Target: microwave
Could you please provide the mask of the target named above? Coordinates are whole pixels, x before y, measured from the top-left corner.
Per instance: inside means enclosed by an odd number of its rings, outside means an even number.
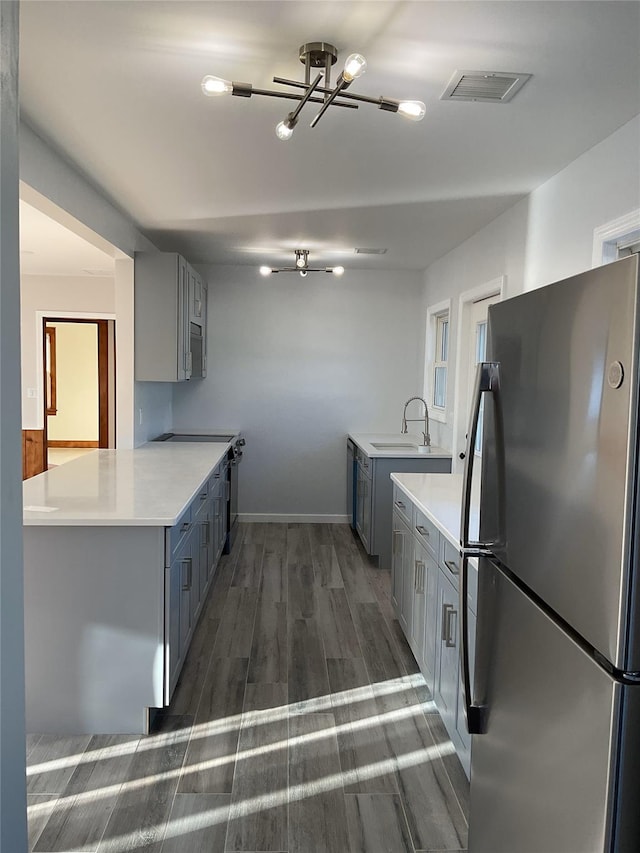
[[[202,326],[192,322],[190,324],[190,341],[191,363],[191,378],[202,378],[206,376],[206,357],[203,340],[203,331]]]

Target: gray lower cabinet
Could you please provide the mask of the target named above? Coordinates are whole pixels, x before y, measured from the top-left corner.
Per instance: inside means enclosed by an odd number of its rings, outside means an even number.
[[[373,493],[370,468],[371,469],[370,461],[363,453],[363,458],[358,460],[356,482],[357,493],[356,500],[356,529],[367,552],[370,553],[371,541],[372,503]]]
[[[437,615],[435,628],[437,645],[435,678],[433,691],[434,699],[446,728],[449,732],[456,727],[456,718],[458,683],[458,663],[459,657],[458,634],[459,609],[457,591],[447,577],[440,570],[438,578],[437,599]]]
[[[430,690],[433,694],[434,687],[436,658],[436,627],[438,578],[439,574],[438,565],[432,555],[421,542],[414,540],[414,559],[418,580],[416,595],[414,600],[413,627],[410,643]]]
[[[379,568],[391,569],[393,544],[392,539],[393,486],[390,476],[391,472],[446,473],[451,472],[451,459],[444,457],[407,458],[406,456],[390,457],[370,457],[356,444],[355,449],[355,475],[353,471],[352,455],[347,451],[347,482],[353,482],[355,509],[356,529],[367,553],[376,559]],[[348,495],[348,511],[351,511],[351,506]]]
[[[406,523],[396,510],[393,514],[393,543],[392,566],[392,602],[405,635],[410,636],[413,619],[413,598],[415,579],[413,563],[413,545],[411,533]]]
[[[165,600],[167,604],[165,639],[165,663],[166,669],[164,702],[168,704],[178,679],[182,662],[180,654],[180,649],[184,642],[181,637],[181,627],[183,623],[181,616],[182,599],[181,594],[183,579],[181,558],[177,557],[166,572],[165,577]]]
[[[191,639],[224,546],[226,531],[226,461],[222,461],[217,467],[173,528],[167,529],[165,552],[165,705],[169,703],[177,682]]]
[[[440,533],[431,520],[426,516],[394,484],[392,532],[393,550],[391,572],[392,602],[395,612],[432,695],[433,699],[465,770],[469,776],[471,740],[466,726],[459,660],[460,613],[458,587],[460,559],[457,546]],[[472,679],[475,648],[475,630],[476,572],[471,568],[469,587],[469,645]]]
[[[198,559],[197,532],[191,520],[182,520],[168,531],[167,539],[178,537],[177,543],[170,555],[170,564],[165,573],[165,665],[166,669],[165,688],[165,704],[169,702],[179,675],[189,643],[194,623],[195,613],[194,603],[198,598],[197,591],[193,589],[194,569]]]

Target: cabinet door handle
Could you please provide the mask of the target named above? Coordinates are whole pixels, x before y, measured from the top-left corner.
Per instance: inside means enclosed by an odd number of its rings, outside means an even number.
[[[415,528],[419,534],[420,534],[424,536],[429,537],[430,535],[429,531],[422,525],[416,525]]]
[[[180,532],[185,532],[190,529],[192,523],[188,522],[184,522],[181,526]]]
[[[189,591],[192,586],[192,564],[193,562],[191,556],[180,561],[183,566],[187,565],[188,570],[187,581],[183,580],[182,587],[182,591]]]
[[[457,576],[459,573],[459,569],[458,565],[454,562],[449,560],[445,560],[445,565],[453,575]]]
[[[452,640],[451,622],[452,616],[456,616],[457,612],[454,606],[446,603],[442,607],[442,625],[441,640],[445,643],[445,647],[454,648],[456,647],[455,633]]]
[[[404,534],[402,531],[398,530],[393,530],[393,554],[397,554],[396,542],[398,541],[398,538],[402,539],[404,538]]]
[[[199,495],[200,499],[200,500],[204,500],[207,498],[208,494],[208,492],[204,492]]]
[[[401,501],[397,500],[396,502],[395,500],[395,505],[399,508],[404,510],[406,508],[405,504]]]
[[[424,594],[424,585],[425,563],[419,560],[415,560],[415,570],[414,589],[417,594]]]
[[[204,540],[201,544],[205,546],[210,546],[210,534],[209,521],[205,521],[200,523],[205,533]]]

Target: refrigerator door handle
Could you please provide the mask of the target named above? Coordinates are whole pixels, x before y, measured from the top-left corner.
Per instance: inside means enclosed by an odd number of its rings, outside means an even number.
[[[463,497],[461,513],[461,560],[459,584],[460,634],[460,659],[465,715],[469,734],[482,734],[486,732],[488,712],[488,706],[473,703],[470,673],[468,630],[468,565],[470,557],[491,557],[496,546],[504,542],[504,514],[505,510],[504,491],[504,468],[505,460],[502,408],[500,389],[500,365],[496,362],[483,362],[478,364],[473,397],[473,402],[465,456],[463,483]],[[495,456],[497,468],[497,528],[495,540],[482,542],[470,540],[471,492],[476,440],[482,397],[485,393],[491,393],[494,410]],[[476,695],[484,695],[484,690],[476,689]],[[481,687],[477,683],[480,673],[476,672],[476,687]]]
[[[462,506],[461,511],[461,554],[472,556],[493,556],[493,549],[504,541],[504,443],[502,409],[500,390],[500,366],[498,362],[480,362],[477,367],[469,429],[467,435],[466,453],[464,463]],[[472,481],[475,453],[475,447],[482,397],[486,393],[491,393],[493,402],[495,419],[495,454],[497,469],[497,487],[498,527],[496,539],[484,542],[470,541],[469,537]]]
[[[461,669],[464,710],[469,734],[485,734],[488,712],[488,706],[473,703],[473,693],[471,685],[468,634],[468,586],[469,556],[465,554],[462,558],[460,571],[459,592],[460,630],[460,665]]]

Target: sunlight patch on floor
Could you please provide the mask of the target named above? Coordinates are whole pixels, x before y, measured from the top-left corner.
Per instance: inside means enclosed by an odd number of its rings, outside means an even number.
[[[197,724],[181,733],[177,732],[152,734],[138,741],[131,741],[41,762],[27,767],[27,777],[93,762],[98,758],[105,759],[125,756],[129,754],[156,749],[171,744],[229,733],[247,726],[256,727],[287,719],[293,714],[331,712],[336,708],[363,703],[375,698],[408,693],[424,683],[420,675],[412,675],[347,690],[299,702],[258,711],[252,711],[234,715],[218,720]],[[431,701],[421,703],[414,701],[406,706],[413,708],[414,712],[431,713],[435,712],[435,704]]]
[[[96,789],[91,789],[65,797],[59,796],[58,805],[64,805],[66,801],[80,804],[85,801],[92,801],[119,793],[127,793],[193,773],[200,773],[217,768],[233,762],[248,761],[296,746],[305,745],[340,735],[397,722],[414,717],[422,713],[419,706],[405,706],[407,707],[338,725],[331,725],[318,731],[300,736],[276,741],[272,743],[184,766],[160,773]],[[369,768],[385,767],[377,772],[391,773],[394,768],[402,767],[406,756],[397,756],[387,761],[349,771],[354,777],[353,781],[364,778],[372,778],[376,773]],[[425,763],[432,759],[428,756],[433,749],[437,755],[442,755],[454,750],[452,743],[448,742],[418,751]],[[32,805],[34,815],[48,807],[46,803]]]

